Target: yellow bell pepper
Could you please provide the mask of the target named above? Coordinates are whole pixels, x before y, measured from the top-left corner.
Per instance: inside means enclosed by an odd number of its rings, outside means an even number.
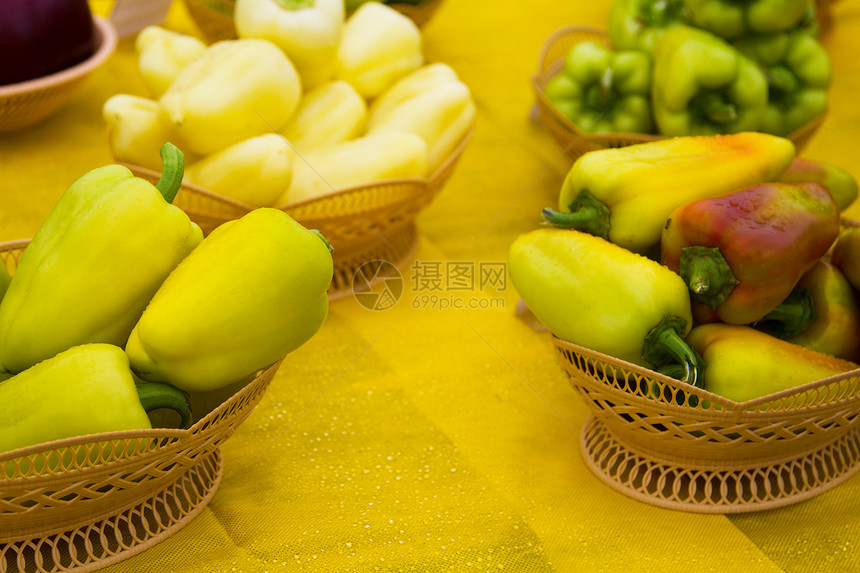
[[[266,134],[245,140],[219,152],[210,155],[195,163],[189,165],[186,171],[186,181],[195,184],[218,194],[255,207],[270,206],[288,189],[292,178],[293,154],[286,140],[278,134]]]
[[[427,170],[431,174],[447,159],[474,122],[476,111],[469,88],[461,82],[455,81],[442,84],[432,89],[419,93],[395,106],[387,113],[369,119],[367,131],[368,135],[402,132],[413,133],[421,137],[427,144]]]
[[[694,327],[687,337],[687,342],[700,353],[706,363],[704,388],[712,393],[737,402],[743,402],[796,387],[858,368],[856,364],[782,340],[748,326],[711,323]],[[801,402],[793,406],[802,406]]]
[[[396,82],[372,101],[369,108],[369,123],[376,123],[382,120],[389,112],[408,100],[414,97],[441,85],[459,81],[456,71],[448,65],[443,63],[432,63],[424,66],[402,78]]]
[[[150,429],[152,425],[147,413],[158,408],[171,408],[180,414],[182,427],[189,427],[192,422],[188,394],[167,384],[151,383],[136,384],[129,366],[129,361],[122,348],[109,344],[85,344],[70,348],[33,366],[0,384],[0,453],[56,440],[116,431]]]
[[[175,147],[165,143],[163,175],[157,186],[133,174],[121,165],[109,165],[92,170],[78,179],[65,191],[23,252],[8,289],[0,304],[0,370],[18,373],[73,346],[89,343],[106,343],[123,346],[144,309],[167,276],[202,241],[202,231],[180,208],[171,204],[182,180],[182,155]]]
[[[285,125],[295,110],[302,93],[301,82],[294,66],[283,52],[273,43],[259,39],[240,39],[215,43],[182,70],[159,101],[162,118],[173,129],[180,139],[177,146],[204,155],[219,151],[248,138],[276,131]]]
[[[546,208],[543,216],[555,226],[570,227],[606,238],[612,242],[636,252],[645,253],[658,244],[667,219],[673,210],[690,201],[718,196],[751,185],[775,180],[789,165],[795,156],[795,145],[789,140],[757,131],[726,135],[677,137],[623,147],[591,151],[578,158],[566,176],[559,198],[560,213]]]
[[[143,80],[153,97],[160,97],[166,90],[181,70],[206,50],[206,45],[198,39],[192,36],[168,30],[159,26],[150,25],[140,31],[135,41],[135,47],[138,57],[138,69]]]
[[[272,42],[281,48],[298,70],[304,89],[309,90],[330,79],[334,73],[335,57],[341,37],[345,15],[343,0],[236,0],[233,17],[239,38],[261,38]]]
[[[172,131],[161,121],[158,103],[154,100],[129,94],[117,94],[109,98],[103,105],[102,115],[109,129],[109,143],[112,154],[119,161],[147,168],[157,172],[161,170],[160,148],[166,142],[175,139]]]
[[[424,62],[421,31],[413,21],[396,10],[378,2],[368,2],[357,9],[346,22],[336,56],[335,78],[350,82],[366,99],[372,99],[384,91],[396,81],[421,67]]]
[[[333,145],[315,148],[307,151],[294,161],[292,182],[288,190],[275,204],[280,206],[350,187],[364,185],[382,180],[425,176],[427,163],[427,146],[423,139],[413,134],[398,132],[384,134],[370,135]]]
[[[280,132],[297,149],[304,150],[323,145],[334,144],[356,138],[365,131],[367,116],[367,105],[365,100],[347,81],[332,81],[305,93],[296,111],[286,126]]]
[[[154,296],[130,335],[126,350],[132,370],[143,380],[169,383],[189,392],[214,390],[244,379],[296,349],[312,337],[323,324],[328,308],[327,291],[334,273],[331,252],[319,235],[306,229],[280,209],[260,208],[216,228],[200,244],[167,278]]]

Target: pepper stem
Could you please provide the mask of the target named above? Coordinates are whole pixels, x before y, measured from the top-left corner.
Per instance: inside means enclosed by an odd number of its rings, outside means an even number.
[[[136,383],[136,386],[140,402],[146,412],[162,408],[168,408],[177,412],[181,418],[181,428],[185,429],[191,426],[192,418],[189,394],[180,389],[168,384],[157,382]]]
[[[711,92],[701,96],[700,103],[702,112],[714,123],[730,123],[737,120],[737,109],[735,105],[727,101],[722,94],[715,92]]]
[[[716,309],[731,293],[735,287],[740,282],[733,274],[731,268],[718,247],[688,246],[681,249],[679,273],[689,288],[692,298],[707,305],[712,309]]]
[[[805,332],[817,317],[812,296],[807,289],[794,289],[782,303],[761,319],[754,323],[755,327],[781,339],[787,339]]]
[[[168,203],[172,203],[181,185],[184,174],[184,156],[178,148],[167,141],[160,149],[160,154],[162,161],[162,174],[160,179],[156,185],[156,187]]]
[[[673,361],[683,367],[683,375],[678,379],[697,388],[704,388],[704,360],[686,342],[681,334],[687,327],[687,320],[679,316],[666,315],[661,320],[646,336],[643,348],[642,359],[652,364],[657,368],[664,368]]]
[[[315,235],[321,240],[322,240],[328,249],[330,253],[333,252],[333,248],[329,241],[327,240],[319,230],[315,229],[311,229],[310,232]]]
[[[315,4],[315,0],[276,0],[276,3],[286,10],[297,10],[307,8],[312,8]]]
[[[547,208],[542,211],[543,218],[552,226],[564,228],[571,228],[607,239],[610,226],[610,210],[606,205],[594,197],[586,188],[578,193],[576,197],[568,206],[570,213],[563,213]]]

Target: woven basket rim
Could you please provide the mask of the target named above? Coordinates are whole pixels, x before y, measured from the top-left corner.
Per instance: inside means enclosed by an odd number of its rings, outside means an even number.
[[[8,85],[0,86],[0,99],[27,93],[40,91],[87,75],[102,64],[114,51],[118,42],[118,34],[113,24],[109,21],[97,15],[93,15],[94,33],[96,47],[92,55],[85,60],[73,66],[45,76]]]
[[[611,142],[628,140],[654,141],[670,138],[666,135],[629,132],[613,132],[587,133],[580,130],[578,126],[558,110],[547,98],[543,89],[547,82],[552,76],[553,64],[557,68],[561,60],[548,61],[548,55],[553,46],[573,34],[590,34],[601,37],[610,47],[611,44],[606,31],[595,27],[571,25],[557,29],[549,35],[542,46],[539,56],[537,70],[531,77],[531,84],[540,109],[544,113],[550,114],[553,119],[562,125],[578,139],[584,142],[593,141],[607,141]],[[808,133],[815,131],[825,119],[829,112],[829,105],[822,113],[797,129],[792,133],[781,137],[796,142]]]
[[[375,188],[404,184],[413,186],[420,191],[434,188],[440,185],[451,165],[459,159],[473,135],[474,127],[473,123],[443,163],[431,174],[425,177],[400,178],[379,180],[369,183],[334,190],[311,197],[283,205],[268,207],[284,211],[289,214],[297,209],[347,196],[371,191]],[[182,182],[181,187],[196,194],[206,197],[213,201],[231,207],[238,212],[246,213],[258,208],[254,206],[225,196],[195,184],[187,182]],[[156,181],[160,175],[157,171],[128,162],[120,161],[114,154],[114,159],[120,164],[127,167],[133,171]],[[385,205],[375,205],[373,209],[378,209]]]
[[[715,418],[752,419],[785,418],[787,414],[798,415],[810,412],[820,412],[832,409],[842,409],[847,403],[860,402],[860,392],[840,400],[823,404],[812,404],[799,407],[761,411],[752,410],[756,406],[795,395],[800,395],[838,381],[860,377],[860,368],[743,402],[737,402],[723,397],[701,388],[692,388],[683,382],[647,368],[562,339],[554,334],[550,333],[556,347],[591,356],[604,362],[636,373],[644,377],[660,381],[676,390],[681,390],[725,406],[724,410],[706,409],[698,406],[678,405],[667,401],[635,396],[621,389],[609,388],[621,394],[653,402],[655,409],[665,410],[667,408],[683,412],[699,411]]]

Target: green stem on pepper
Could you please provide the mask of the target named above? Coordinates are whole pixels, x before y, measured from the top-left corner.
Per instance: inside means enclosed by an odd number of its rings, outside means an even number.
[[[145,382],[136,384],[139,399],[144,409],[147,413],[153,410],[164,408],[172,409],[180,415],[181,421],[180,427],[185,429],[191,426],[192,418],[189,394],[169,384],[154,382]]]
[[[680,365],[683,369],[683,376],[678,379],[697,388],[704,388],[704,360],[686,342],[680,333],[687,327],[687,320],[677,316],[664,316],[658,325],[653,328],[647,335],[643,347],[642,359],[652,364],[658,368],[663,368],[672,363]]]
[[[680,266],[679,273],[691,291],[691,296],[697,301],[707,304],[710,308],[715,309],[729,296],[736,285],[740,282],[733,274],[731,268],[718,247],[688,246],[681,249]]]
[[[552,226],[563,228],[571,228],[604,238],[608,238],[610,223],[610,209],[587,190],[583,188],[568,206],[570,213],[563,213],[547,208],[542,211],[542,217]]]
[[[168,203],[172,203],[181,185],[184,174],[184,156],[178,148],[167,141],[160,149],[160,154],[162,161],[162,174],[160,179],[156,185],[156,187]]]

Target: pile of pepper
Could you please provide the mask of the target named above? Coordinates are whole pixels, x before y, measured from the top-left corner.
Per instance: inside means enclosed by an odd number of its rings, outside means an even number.
[[[831,70],[829,57],[817,38],[815,0],[613,0],[607,28],[608,44],[590,40],[573,46],[564,61],[562,70],[545,85],[545,94],[554,106],[583,132],[613,132],[653,134],[668,136],[707,135],[759,131],[786,137],[822,115],[827,110]]]
[[[11,278],[3,270],[0,288],[0,452],[55,440],[92,434],[152,427],[150,412],[167,407],[180,413],[182,428],[196,420],[190,409],[196,397],[247,381],[310,339],[323,324],[328,308],[327,292],[333,270],[330,246],[316,232],[305,229],[280,209],[258,208],[239,219],[221,225],[204,239],[200,228],[172,202],[183,176],[183,154],[170,143],[163,145],[163,177],[155,186],[119,165],[103,166],[82,176],[67,189],[25,249]]]
[[[560,192],[559,209],[544,209],[546,227],[521,235],[509,249],[509,272],[515,287],[529,309],[558,338],[658,371],[732,400],[741,402],[855,369],[860,356],[860,228],[844,226],[840,215],[858,196],[857,182],[848,172],[834,165],[799,158],[791,140],[760,132],[676,137],[626,147],[591,151],[580,157],[568,172]]]
[[[140,73],[150,93],[148,97],[120,93],[106,101],[103,108],[114,156],[120,161],[156,170],[159,166],[158,150],[164,141],[174,141],[190,157],[185,181],[254,207],[279,207],[332,191],[388,179],[423,177],[433,174],[450,155],[474,122],[475,107],[470,91],[449,65],[425,63],[420,30],[411,19],[380,2],[363,3],[347,17],[342,0],[317,0],[293,3],[276,0],[237,0],[233,17],[239,38],[206,46],[196,38],[154,26],[140,31],[136,43]]]

